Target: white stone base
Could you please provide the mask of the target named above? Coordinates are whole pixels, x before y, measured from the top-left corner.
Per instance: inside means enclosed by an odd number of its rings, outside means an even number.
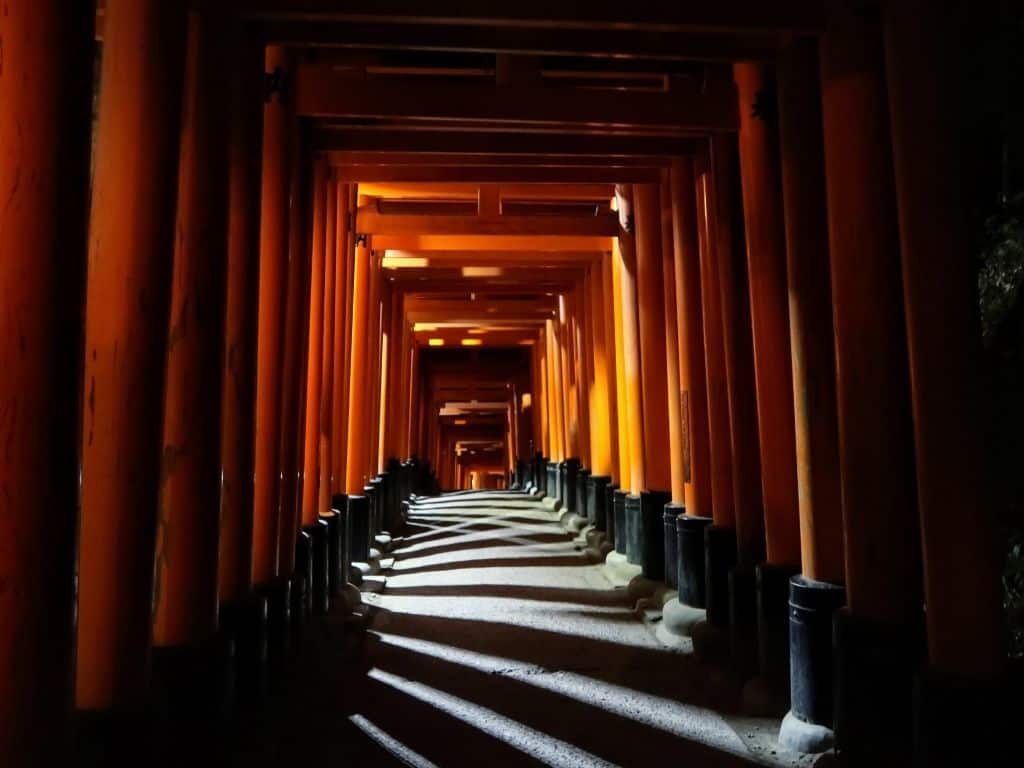
[[[779,742],[784,748],[799,752],[810,753],[820,753],[830,750],[834,743],[834,734],[832,730],[824,726],[805,722],[795,717],[790,710],[785,716],[782,722],[779,735]]]
[[[562,507],[561,500],[555,497],[545,496],[542,500],[542,505],[545,510],[556,514]]]
[[[376,544],[376,548],[381,552],[386,552],[391,549],[393,542],[392,536],[388,532],[383,532],[374,536],[374,543]]]
[[[642,569],[640,565],[628,563],[625,555],[611,550],[605,559],[604,574],[614,587],[626,587],[636,578],[641,575]]]
[[[693,625],[706,620],[706,610],[682,604],[677,597],[668,601],[663,608],[661,627],[668,634],[676,637],[691,638]]]

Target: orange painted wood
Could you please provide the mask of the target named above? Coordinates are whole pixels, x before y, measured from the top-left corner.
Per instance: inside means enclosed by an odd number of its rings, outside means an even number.
[[[674,260],[674,272],[679,368],[681,435],[684,445],[685,502],[687,514],[711,517],[712,503],[710,441],[708,421],[708,403],[704,340],[704,325],[701,292],[701,256],[698,235],[698,218],[696,184],[692,159],[683,158],[674,161],[670,174]]]
[[[948,113],[948,96],[945,86],[960,71],[961,62],[953,16],[935,12],[930,4],[907,0],[885,6],[883,21],[900,231],[900,244],[914,421],[917,488],[921,525],[929,664],[945,675],[978,680],[998,680],[1006,666],[1005,633],[1000,572],[993,507],[979,490],[984,483],[979,423],[978,340],[974,334],[972,272],[966,238],[956,128]]]
[[[605,271],[608,265],[602,260],[592,264],[589,279],[590,301],[590,324],[589,335],[593,342],[593,368],[590,398],[591,424],[592,472],[596,475],[611,476],[613,469],[612,435],[616,432],[615,415],[610,396],[610,381],[614,374],[613,350],[608,343],[606,313],[610,311],[605,296]]]
[[[513,235],[610,237],[616,234],[618,225],[615,215],[610,213],[593,216],[524,216],[485,214],[471,216],[399,214],[378,213],[372,208],[362,208],[357,212],[356,228],[360,233],[391,235],[413,234],[418,235]]]
[[[350,185],[339,183],[337,191],[337,212],[336,245],[337,249],[334,334],[335,358],[332,409],[331,440],[332,447],[331,468],[331,495],[346,492],[346,472],[348,443],[347,430],[349,410],[349,391],[351,376],[351,333],[353,306],[353,280],[354,254],[353,233],[348,221],[354,191]]]
[[[786,274],[786,251],[780,179],[778,123],[770,107],[756,117],[752,106],[775,92],[774,76],[765,63],[741,62],[733,66],[740,102],[749,108],[741,110],[739,145],[753,352],[767,562],[797,568],[800,564],[800,547],[793,391]]]
[[[180,4],[151,0],[110,0],[107,4],[92,196],[86,311],[81,509],[80,513],[76,707],[94,710],[141,707],[147,686],[152,613],[153,563],[160,471],[160,439],[173,240],[186,14]]]
[[[326,513],[331,506],[333,453],[337,448],[332,434],[334,415],[334,394],[336,370],[344,364],[337,356],[335,327],[337,302],[344,300],[343,276],[338,276],[339,256],[343,258],[345,251],[345,222],[339,219],[339,194],[347,194],[346,188],[339,186],[331,174],[325,180],[326,187],[324,199],[313,210],[324,218],[324,246],[325,250],[322,334],[315,340],[321,347],[322,362],[319,406],[315,415],[317,439],[316,449],[318,457],[317,504],[318,515]],[[309,406],[307,400],[307,424]],[[338,290],[343,293],[339,299]]]
[[[299,140],[291,144],[291,160],[288,223],[287,280],[282,361],[280,441],[279,530],[278,548],[279,576],[290,577],[294,570],[296,543],[301,522],[301,477],[303,462],[306,352],[308,348],[308,280],[310,276],[310,250],[306,237],[311,222],[307,218],[307,191],[309,187],[307,164]],[[294,125],[292,135],[298,137],[298,126]]]
[[[714,195],[710,169],[702,168],[697,172],[697,211],[700,266],[701,299],[707,394],[711,497],[711,516],[717,526],[735,527],[735,502],[733,490],[730,417],[728,399],[728,386],[725,365],[722,327],[721,296],[717,263],[717,245],[713,232],[714,225],[713,218]]]
[[[320,509],[321,459],[321,426],[322,398],[330,399],[324,388],[324,380],[327,366],[324,340],[327,335],[325,309],[328,304],[326,286],[333,283],[333,268],[329,266],[326,251],[326,215],[330,208],[327,202],[329,181],[326,167],[319,161],[314,164],[313,179],[309,312],[308,322],[309,326],[306,377],[306,396],[301,519],[303,526],[315,524]],[[333,303],[330,302],[330,314],[333,319]]]
[[[623,268],[621,247],[624,237],[615,238],[610,264],[612,300],[612,332],[615,348],[616,408],[617,423],[616,428],[618,443],[617,482],[623,490],[628,490],[631,479],[630,463],[631,455],[626,388],[625,365],[625,353],[623,341],[623,327],[621,273]]]
[[[636,278],[637,286],[644,446],[645,490],[671,491],[672,485],[668,419],[669,419],[665,345],[665,313],[663,289],[663,252],[659,185],[639,185],[634,187],[636,234]]]
[[[902,307],[898,229],[880,24],[876,18],[862,18],[850,13],[836,15],[820,42],[826,182],[836,358],[839,441],[845,539],[847,605],[854,617],[898,624],[917,622],[921,612],[922,594],[905,326]]]
[[[645,421],[643,417],[643,397],[641,359],[641,343],[638,313],[637,264],[635,238],[620,235],[619,239],[622,252],[622,266],[620,270],[620,289],[621,301],[623,364],[624,374],[623,383],[627,433],[629,437],[629,491],[637,495],[648,488],[645,464],[647,444],[645,440]]]
[[[278,527],[281,427],[281,389],[283,334],[287,277],[288,217],[291,129],[290,108],[278,93],[264,104],[260,227],[258,331],[255,436],[255,481],[253,539],[253,580],[257,585],[269,582],[278,575]],[[265,72],[290,71],[291,58],[284,48],[270,47],[266,51]]]
[[[791,42],[780,56],[778,68],[779,117],[787,265],[799,508],[801,563],[803,575],[815,580],[841,583],[844,579],[843,531],[841,502],[834,344],[832,329],[832,291],[827,259],[828,241],[818,50],[816,42],[810,39]]]
[[[369,351],[370,307],[369,296],[371,272],[370,267],[370,252],[364,240],[355,247],[354,262],[351,340],[351,359],[348,409],[346,487],[347,493],[361,493],[367,479],[366,468],[368,461],[369,436],[368,409]]]
[[[765,555],[764,522],[751,332],[749,293],[747,281],[739,189],[736,142],[734,136],[716,135],[712,140],[712,168],[714,176],[717,268],[719,273],[725,370],[727,376],[731,437],[733,481],[738,554],[740,565],[752,566],[762,561]]]
[[[59,1],[13,0],[5,4],[0,19],[3,61],[0,77],[0,254],[0,356],[3,363],[0,392],[0,465],[0,621],[0,753],[13,765],[51,765],[60,763],[72,693],[74,647],[73,594],[78,499],[81,404],[81,330],[85,275],[94,11],[85,4],[70,5]]]
[[[498,88],[491,85],[457,84],[432,85],[429,99],[423,99],[422,85],[390,79],[361,80],[350,78],[328,66],[313,64],[300,67],[296,87],[298,114],[308,117],[413,118],[422,120],[467,119],[500,123],[641,127],[672,126],[696,131],[735,130],[738,120],[735,93],[732,83],[720,79],[675,81],[673,89],[667,93],[536,87],[513,85]]]
[[[680,308],[676,296],[674,235],[672,225],[672,204],[668,173],[659,187],[660,204],[662,285],[664,308],[664,331],[666,366],[667,420],[672,502],[685,504],[685,493],[686,477],[683,415],[681,411],[679,331],[677,316]]]
[[[230,55],[238,55],[239,69],[234,73],[230,99],[227,270],[224,369],[222,383],[221,459],[223,472],[220,513],[219,591],[221,602],[240,600],[252,587],[253,486],[257,331],[260,187],[260,124],[262,112],[264,53],[262,47],[241,39],[240,29],[235,28],[228,37]]]
[[[220,439],[225,300],[227,192],[227,72],[222,54],[227,18],[216,11],[189,12],[178,184],[176,231],[165,382],[162,456],[155,565],[153,640],[155,646],[199,646],[216,633],[218,614],[218,565],[221,468]]]

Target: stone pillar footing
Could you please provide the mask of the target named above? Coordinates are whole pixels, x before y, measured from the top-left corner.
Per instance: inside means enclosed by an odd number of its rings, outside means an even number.
[[[223,605],[221,609],[220,620],[221,631],[232,635],[235,648],[235,693],[237,702],[243,707],[262,701],[266,694],[268,651],[268,602],[265,595],[254,593],[245,599]]]
[[[625,498],[629,492],[613,484],[609,488],[607,499],[610,531],[613,546],[615,551],[622,554],[626,552],[625,503]]]
[[[608,523],[607,488],[612,479],[608,476],[592,475],[588,478],[587,487],[587,499],[588,511],[592,517],[592,522],[597,529],[608,533],[610,538],[611,534]]]
[[[789,646],[789,607],[788,602],[789,580],[798,573],[794,568],[763,563],[756,567],[757,633],[758,675],[743,688],[743,710],[749,714],[764,716],[782,716],[790,707]]]
[[[787,748],[807,752],[823,752],[833,746],[833,661],[832,628],[834,615],[845,602],[845,590],[842,586],[810,580],[798,575],[789,580],[790,689],[791,707],[780,732],[780,743]]]
[[[923,631],[865,620],[854,616],[845,608],[835,613],[834,638],[836,658],[836,698],[835,725],[836,749],[843,757],[843,763],[851,765],[884,764],[888,761],[909,765],[912,753],[914,676],[925,655]]]

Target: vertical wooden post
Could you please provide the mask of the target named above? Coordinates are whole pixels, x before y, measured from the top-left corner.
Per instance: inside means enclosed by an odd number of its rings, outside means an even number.
[[[259,193],[264,56],[263,47],[242,39],[242,28],[237,23],[231,33],[231,51],[237,52],[240,64],[232,82],[228,155],[229,171],[228,187],[229,193],[224,370],[222,380],[221,462],[222,466],[219,589],[222,602],[242,600],[252,586],[253,470],[258,291],[259,223]]]
[[[591,266],[590,283],[591,326],[589,334],[593,342],[593,376],[591,401],[592,472],[599,476],[609,476],[613,473],[612,436],[616,432],[615,415],[610,396],[610,379],[614,374],[613,361],[607,335],[606,313],[612,311],[605,297],[605,271],[609,268],[603,257]]]
[[[676,293],[675,274],[675,252],[672,223],[671,192],[667,173],[659,186],[661,231],[661,275],[664,310],[664,340],[666,367],[667,420],[672,502],[681,505],[685,504],[685,482],[683,417],[681,413],[679,366],[679,325],[677,321],[679,306]]]
[[[354,306],[353,290],[354,240],[350,219],[352,189],[349,185],[339,183],[337,191],[336,268],[336,278],[334,328],[334,368],[331,410],[331,494],[341,493],[347,491],[346,476],[348,438],[349,390],[351,379],[351,331]]]
[[[837,743],[857,760],[899,759],[909,752],[913,668],[916,664],[922,597],[911,416],[891,143],[878,8],[836,10],[821,41],[822,99],[836,366],[848,610],[836,626],[840,689],[836,725]]]
[[[632,481],[631,463],[633,455],[632,440],[629,427],[629,423],[626,370],[626,353],[624,347],[624,325],[622,293],[622,273],[624,269],[622,249],[625,235],[621,233],[613,242],[611,269],[613,324],[613,332],[615,348],[615,359],[617,414],[618,454],[617,481],[623,491],[628,490]]]
[[[343,364],[337,355],[335,323],[339,289],[343,292],[343,277],[339,277],[339,265],[343,276],[344,238],[346,223],[339,218],[339,211],[344,210],[339,205],[339,194],[346,194],[346,188],[336,182],[331,171],[327,168],[322,213],[324,220],[324,281],[322,335],[315,341],[320,345],[322,358],[319,406],[316,415],[317,450],[319,475],[316,480],[318,514],[324,514],[331,508],[332,486],[332,453],[337,450],[337,443],[332,434],[335,382],[337,375],[336,369]]]
[[[142,705],[148,681],[156,511],[159,495],[161,422],[173,240],[186,12],[180,3],[157,0],[110,0],[106,6],[98,130],[96,136],[86,311],[83,444],[79,569],[77,707],[90,710],[135,709]]]
[[[369,442],[367,412],[367,384],[370,378],[369,365],[369,344],[367,336],[370,326],[369,284],[371,275],[370,264],[371,256],[366,237],[357,235],[354,262],[351,340],[351,359],[348,410],[346,488],[348,493],[361,494],[367,478],[366,471]]]
[[[177,217],[165,384],[163,443],[155,573],[153,642],[157,646],[199,646],[215,634],[218,614],[218,555],[220,480],[221,381],[224,341],[227,187],[227,97],[226,68],[221,53],[227,26],[223,9],[189,13],[178,186]]]
[[[325,361],[329,352],[325,347],[326,315],[333,317],[333,303],[328,314],[325,310],[328,305],[327,295],[334,292],[326,287],[333,282],[333,264],[327,259],[327,224],[325,220],[329,212],[334,213],[328,203],[328,187],[332,185],[328,177],[328,169],[321,158],[314,162],[313,181],[309,313],[308,321],[309,329],[308,338],[301,521],[303,526],[314,525],[320,511],[326,511],[326,507],[321,507],[321,416],[323,408],[322,400],[329,400],[329,390],[324,390]]]
[[[278,574],[278,527],[281,427],[281,384],[285,290],[287,286],[288,206],[292,125],[286,83],[292,72],[291,56],[282,46],[271,46],[266,50],[265,67],[267,82],[263,119],[263,138],[260,223],[259,288],[255,435],[255,481],[253,539],[253,582],[262,585],[272,581]]]
[[[710,444],[708,421],[707,382],[705,370],[704,327],[701,300],[701,269],[697,225],[697,198],[692,159],[674,159],[670,174],[674,259],[674,274],[679,354],[680,416],[683,424],[682,435],[686,512],[695,516],[710,516],[712,505],[710,465]]]
[[[669,416],[666,377],[666,360],[664,347],[665,313],[662,283],[662,247],[659,186],[653,183],[634,186],[636,233],[636,269],[640,375],[642,398],[644,449],[645,489],[668,491],[672,487],[668,421]]]
[[[714,176],[716,248],[721,295],[722,333],[729,400],[737,556],[739,564],[750,567],[763,560],[765,552],[763,506],[751,333],[751,324],[738,179],[736,137],[719,134],[712,138],[712,168]]]
[[[5,367],[0,384],[0,444],[14,448],[0,453],[0,627],[0,752],[12,766],[56,764],[65,738],[73,672],[73,610],[81,399],[81,329],[85,274],[94,10],[87,4],[68,4],[57,1],[15,0],[6,4],[0,18],[3,64],[0,76],[0,259],[0,359]]]

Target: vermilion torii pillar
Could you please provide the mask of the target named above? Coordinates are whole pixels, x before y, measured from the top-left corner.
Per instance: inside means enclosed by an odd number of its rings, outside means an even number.
[[[351,494],[361,494],[367,478],[366,467],[368,463],[370,439],[368,413],[369,349],[370,307],[369,299],[371,272],[371,256],[366,236],[357,234],[357,239],[354,258],[351,341],[351,362],[349,372],[350,379],[348,409],[346,491]]]
[[[258,296],[260,135],[264,58],[263,47],[242,38],[241,28],[232,29],[232,51],[238,51],[239,69],[232,84],[228,157],[229,168],[228,189],[229,194],[224,369],[222,381],[222,415],[221,446],[222,468],[219,573],[220,599],[222,603],[236,602],[246,597],[252,586],[253,467],[256,363],[256,335]]]
[[[670,176],[674,257],[673,261],[674,271],[677,335],[679,355],[680,414],[683,426],[682,433],[686,513],[695,516],[709,516],[711,511],[710,455],[708,429],[707,383],[705,372],[704,330],[701,300],[701,278],[700,251],[697,232],[697,197],[692,158],[681,158],[673,161]]]
[[[89,4],[13,0],[0,15],[0,38],[3,42],[3,68],[0,74],[0,215],[0,358],[5,363],[0,389],[0,444],[11,447],[0,458],[0,581],[6,586],[0,593],[0,753],[14,766],[55,764],[65,739],[73,665],[73,602],[81,382],[81,316],[84,284],[94,10]]]
[[[273,46],[266,50],[265,69],[271,85],[264,107],[259,272],[259,297],[255,433],[255,481],[253,539],[253,582],[262,587],[278,577],[278,526],[281,431],[281,381],[285,292],[287,280],[288,210],[292,121],[290,115],[288,82],[291,72],[291,57],[283,47]]]
[[[818,45],[811,38],[794,40],[783,50],[778,63],[779,122],[786,245],[799,510],[801,574],[790,582],[790,599],[798,608],[798,621],[792,622],[790,631],[807,634],[790,648],[791,717],[830,729],[833,723],[831,612],[844,602],[844,563],[831,284],[829,271]],[[821,731],[818,743],[787,743],[805,749],[826,749],[832,734]],[[803,611],[804,603],[825,610]]]
[[[329,401],[329,390],[324,390],[325,368],[325,352],[329,353],[325,339],[330,335],[325,332],[327,283],[333,283],[333,265],[326,265],[326,217],[329,209],[327,202],[328,170],[322,159],[314,160],[313,179],[311,245],[306,392],[301,520],[303,525],[313,525],[320,510],[321,444],[320,428],[322,407],[320,398],[325,397]],[[333,303],[330,314],[333,319]],[[333,284],[330,293],[333,298]]]
[[[900,243],[916,453],[916,474],[923,556],[928,658],[928,672],[919,686],[916,757],[926,765],[962,765],[979,759],[994,764],[1011,762],[1008,755],[994,754],[1006,742],[1006,715],[999,710],[1006,700],[997,693],[1007,660],[992,505],[986,495],[979,425],[978,340],[973,334],[973,283],[966,240],[956,123],[948,114],[949,84],[957,81],[959,60],[956,17],[917,0],[899,0],[886,5],[883,17],[887,77],[899,219]]]
[[[678,317],[679,305],[676,294],[675,269],[675,251],[672,221],[671,190],[667,171],[659,188],[660,197],[661,249],[661,275],[664,316],[664,335],[665,345],[668,443],[671,475],[670,490],[675,513],[679,514],[685,506],[685,465],[684,424],[680,409],[681,405],[679,371],[679,328]],[[675,585],[675,576],[671,576],[670,585]],[[671,564],[666,563],[667,570]]]
[[[221,468],[220,442],[221,412],[221,379],[224,341],[227,193],[227,99],[226,64],[221,53],[227,26],[223,8],[189,13],[178,186],[177,215],[165,386],[163,441],[155,571],[153,640],[156,647],[185,646],[198,650],[216,631],[218,614],[218,551]]]
[[[349,185],[339,183],[337,188],[336,271],[334,338],[334,361],[331,412],[331,495],[347,491],[346,472],[348,442],[349,392],[351,384],[352,323],[354,304],[353,277],[354,273],[354,234],[348,224],[353,192]]]
[[[837,380],[837,399],[846,563],[847,610],[841,612],[834,636],[839,657],[836,740],[852,759],[868,762],[891,761],[909,753],[912,675],[917,663],[922,610],[922,596],[910,402],[891,142],[878,8],[851,10],[835,10],[821,42],[823,122]]]
[[[744,62],[733,65],[740,106],[739,150],[753,350],[764,519],[765,562],[756,564],[759,681],[747,692],[759,697],[761,683],[766,684],[778,703],[773,709],[784,709],[789,685],[787,666],[789,655],[788,589],[790,577],[800,570],[800,547],[793,394],[786,272],[786,250],[782,204],[775,83],[773,74],[767,64]]]
[[[186,13],[181,3],[158,0],[108,0],[106,7],[98,128],[96,136],[86,311],[77,663],[76,705],[85,710],[137,709],[142,706],[148,681],[152,609],[153,559],[160,472],[160,438],[173,241]]]
[[[328,168],[323,199],[318,203],[314,201],[314,224],[318,215],[323,218],[324,252],[322,332],[318,338],[310,327],[310,355],[314,354],[313,343],[320,344],[321,365],[318,404],[315,413],[315,421],[310,420],[309,412],[313,409],[313,402],[307,398],[307,428],[312,427],[315,431],[315,442],[311,445],[307,442],[306,450],[314,450],[318,458],[319,477],[307,474],[310,469],[308,455],[306,461],[307,473],[305,482],[315,487],[317,514],[326,514],[331,508],[331,483],[333,442],[332,433],[335,375],[335,367],[343,365],[336,355],[335,341],[336,305],[339,300],[337,292],[343,285],[343,278],[339,279],[338,266],[344,272],[344,242],[345,222],[339,219],[339,192],[345,192],[334,179]],[[303,520],[306,525],[310,524],[308,510],[304,509]],[[310,302],[313,297],[311,287]]]

